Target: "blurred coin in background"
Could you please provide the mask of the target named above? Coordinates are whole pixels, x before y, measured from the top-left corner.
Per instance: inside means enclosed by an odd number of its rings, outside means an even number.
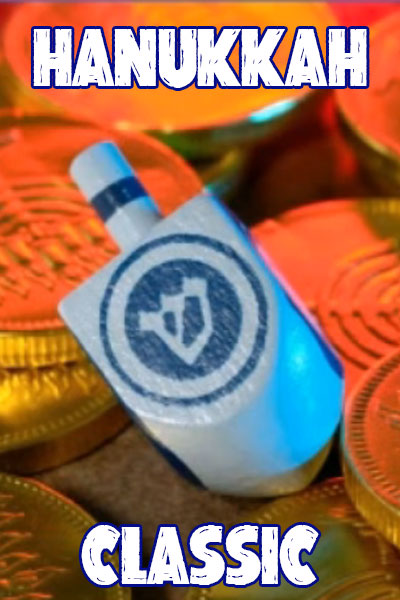
[[[346,197],[366,197],[369,189],[363,180],[356,155],[340,130],[333,95],[329,93],[313,97],[307,109],[291,130],[257,145],[247,160],[244,181],[232,203],[234,210],[248,223],[253,224],[292,208],[323,199]],[[242,201],[242,197],[246,196],[246,201]]]
[[[343,89],[336,92],[339,107],[347,127],[348,136],[352,141],[366,172],[378,189],[386,193],[400,194],[400,121],[399,117],[400,95],[400,11],[398,7],[393,13],[378,22],[372,27],[370,37],[370,84],[368,89]]]
[[[183,154],[193,159],[223,154],[234,146],[243,146],[282,127],[312,93],[308,87],[297,89],[221,89],[198,89],[192,86],[178,92],[161,85],[156,89],[98,89],[94,87],[87,89],[31,89],[31,24],[38,26],[75,26],[75,39],[79,40],[82,27],[88,25],[87,3],[34,3],[22,5],[13,12],[6,26],[3,41],[3,78],[12,104],[29,112],[48,111],[97,121],[102,125],[106,123],[116,131],[131,131],[144,130],[153,132]],[[308,26],[315,26],[323,40],[326,27],[335,23],[335,18],[328,5],[323,3],[293,3],[224,2],[214,3],[194,2],[114,3],[91,3],[90,8],[91,23],[102,27],[111,48],[111,30],[113,26],[196,26],[259,26],[262,30],[267,26],[285,26],[289,29],[273,58],[277,66],[284,74],[295,30],[300,21]],[[236,47],[230,58],[233,66],[238,68],[238,51]]]
[[[383,18],[398,9],[398,2],[359,2],[355,3],[347,2],[336,2],[332,4],[332,10],[336,16],[340,25],[351,26],[368,26]]]

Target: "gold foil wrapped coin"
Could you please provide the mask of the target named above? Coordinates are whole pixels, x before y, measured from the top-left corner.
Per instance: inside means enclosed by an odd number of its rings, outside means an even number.
[[[270,598],[276,600],[373,600],[394,599],[400,597],[400,559],[393,547],[360,516],[350,501],[345,491],[342,479],[333,479],[312,487],[301,493],[269,503],[251,515],[245,521],[263,524],[280,524],[282,532],[297,522],[307,522],[321,530],[321,536],[311,556],[303,558],[309,562],[320,580],[312,587],[306,588],[293,587],[282,578],[280,587],[267,588],[255,585],[245,588],[227,587],[221,584],[211,588],[190,590],[186,600],[262,600]]]
[[[327,336],[340,354],[345,367],[346,389],[348,394],[368,368],[400,345],[399,297],[400,265],[400,199],[387,199],[337,200],[316,203],[283,213],[275,219],[266,220],[252,229],[255,240],[277,267],[300,298],[315,315]]]
[[[369,371],[346,403],[343,432],[343,453],[346,487],[356,506],[367,520],[393,543],[400,548],[400,422],[400,351],[396,350]]]
[[[94,586],[86,578],[80,568],[79,557],[80,544],[84,535],[95,523],[91,517],[70,501],[41,484],[0,474],[0,597],[6,600],[128,600],[131,596],[131,591],[117,587],[105,589]]]
[[[141,134],[116,137],[106,130],[86,124],[43,117],[19,117],[16,112],[0,112],[0,367],[17,368],[44,366],[83,359],[82,351],[59,317],[56,306],[64,296],[112,258],[118,250],[93,210],[74,186],[68,175],[68,168],[74,156],[88,145],[107,139],[114,139],[137,171],[145,186],[164,212],[168,212],[195,195],[202,189],[202,184],[192,169],[172,151],[155,140]]]
[[[389,194],[398,193],[400,189],[400,124],[399,117],[400,95],[400,11],[396,10],[392,14],[377,22],[370,31],[370,86],[366,89],[343,89],[336,92],[340,110],[349,128],[349,135],[362,162],[379,187]]]
[[[83,3],[27,3],[15,10],[5,28],[3,78],[13,105],[34,112],[51,110],[58,114],[67,114],[108,124],[117,131],[151,131],[187,157],[194,158],[221,155],[235,145],[240,147],[281,128],[312,91],[306,86],[300,89],[261,87],[257,89],[224,89],[218,86],[212,89],[198,89],[193,85],[178,91],[160,85],[155,89],[139,89],[136,85],[130,89],[99,89],[94,86],[87,89],[31,89],[31,26],[73,26],[78,43],[83,26],[88,24],[87,4]],[[103,27],[110,49],[112,28],[120,26],[145,27],[214,27],[218,30],[224,26],[256,26],[263,30],[268,26],[287,27],[288,31],[274,56],[277,67],[284,74],[296,28],[300,21],[307,26],[315,26],[322,40],[327,26],[334,24],[335,18],[327,3],[292,2],[283,4],[279,2],[224,2],[218,3],[192,2],[108,3],[96,2],[90,6],[90,23]],[[239,52],[235,47],[230,58],[234,68],[239,68]]]
[[[128,423],[128,417],[117,403],[112,392],[93,366],[87,360],[79,363],[69,363],[34,369],[0,371],[0,469],[24,474],[36,472],[62,464],[90,451],[106,440],[117,434]]]

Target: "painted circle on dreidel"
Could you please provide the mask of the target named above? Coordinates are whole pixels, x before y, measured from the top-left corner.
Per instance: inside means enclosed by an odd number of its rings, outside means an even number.
[[[130,294],[125,314],[125,325],[131,348],[145,366],[160,374],[177,380],[192,379],[207,375],[224,364],[231,354],[238,341],[242,323],[242,311],[240,301],[233,287],[223,274],[201,261],[190,259],[178,259],[164,262],[144,274]]]
[[[230,246],[203,235],[176,234],[154,240],[138,248],[122,262],[111,278],[102,301],[100,330],[104,350],[111,365],[121,378],[134,392],[164,404],[178,404],[195,405],[211,402],[235,390],[255,369],[266,344],[268,329],[268,305],[261,283],[250,265]],[[192,394],[195,382],[196,395]]]

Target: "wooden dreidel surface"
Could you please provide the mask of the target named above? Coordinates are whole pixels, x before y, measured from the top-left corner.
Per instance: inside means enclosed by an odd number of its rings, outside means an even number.
[[[218,200],[205,194],[192,199],[167,218],[162,219],[154,202],[148,196],[128,164],[115,146],[105,143],[91,147],[78,156],[71,168],[72,176],[97,210],[122,250],[121,254],[63,300],[60,307],[62,317],[116,392],[124,406],[166,455],[203,485],[217,492],[248,496],[273,495],[291,492],[306,486],[318,471],[340,418],[343,384],[342,369],[334,353],[308,316],[295,302],[281,281],[253,247],[245,230]]]

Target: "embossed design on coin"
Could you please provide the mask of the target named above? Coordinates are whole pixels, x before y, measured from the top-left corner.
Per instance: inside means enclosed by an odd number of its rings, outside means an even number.
[[[345,410],[343,451],[346,463],[346,479],[350,493],[362,514],[379,530],[383,532],[393,543],[400,546],[400,472],[399,468],[400,440],[399,434],[400,424],[400,351],[396,350],[368,372],[358,390],[348,399]]]
[[[367,369],[384,356],[400,345],[400,201],[396,198],[368,198],[356,200],[330,200],[309,205],[289,211],[256,226],[252,231],[257,242],[261,244],[295,291],[317,318],[327,336],[340,354],[346,371],[346,390],[350,391]]]
[[[78,191],[66,179],[50,177],[28,177],[10,181],[5,185],[0,183],[0,324],[1,330],[14,329],[42,329],[60,326],[59,318],[55,315],[54,306],[63,289],[72,289],[103,265],[116,253],[117,248],[108,236],[90,206],[85,204]],[[27,303],[33,303],[27,312]]]
[[[26,514],[18,509],[18,501],[13,495],[0,493],[0,596],[9,600],[19,600],[33,598],[50,600],[54,598],[53,594],[49,594],[47,584],[53,578],[68,576],[68,570],[64,567],[59,567],[43,558],[39,553],[28,551],[31,545],[32,532],[24,528],[26,524]]]
[[[64,296],[109,261],[119,250],[94,212],[67,176],[71,161],[82,149],[102,140],[112,138],[117,141],[138,173],[148,191],[155,199],[163,212],[168,212],[201,191],[202,184],[190,167],[168,148],[151,138],[140,134],[112,135],[108,131],[92,125],[42,116],[19,116],[11,111],[0,111],[0,366],[7,368],[44,366],[83,359],[82,351],[59,317],[56,308]]]
[[[359,368],[366,369],[400,344],[400,261],[390,242],[377,243],[371,246],[362,247],[344,258],[334,266],[317,300],[315,312],[328,336],[336,348],[346,359],[351,361]]]
[[[93,586],[85,577],[81,570],[78,557],[81,541],[86,531],[94,525],[93,519],[77,506],[57,493],[40,484],[6,475],[0,473],[0,598],[7,600],[92,600],[126,600],[131,597],[129,590],[118,587],[104,589]]]

